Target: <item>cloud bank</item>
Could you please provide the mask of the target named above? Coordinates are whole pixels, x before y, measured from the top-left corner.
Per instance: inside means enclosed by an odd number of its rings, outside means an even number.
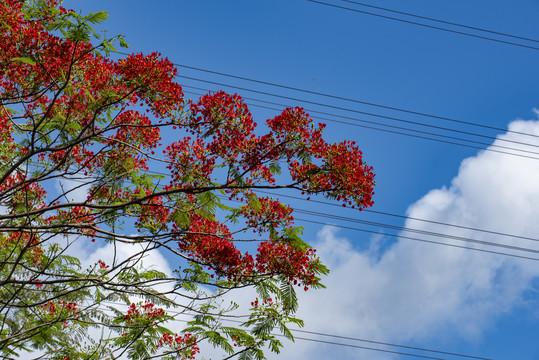
[[[325,282],[327,289],[301,295],[299,317],[305,319],[307,330],[398,343],[420,344],[448,337],[474,342],[480,341],[484,331],[494,326],[499,316],[525,306],[531,312],[538,299],[528,295],[537,291],[532,282],[539,277],[539,262],[457,248],[400,239],[376,258],[370,251],[358,251],[353,240],[339,237],[337,228],[328,226],[319,232],[318,253],[332,271]],[[448,187],[431,190],[408,209],[406,227],[528,248],[539,249],[538,242],[512,238],[461,228],[448,228],[440,225],[412,220],[418,218],[523,236],[534,237],[539,233],[539,160],[513,156],[482,150],[476,156],[465,159]],[[298,340],[295,344],[286,344],[283,355],[270,358],[349,359],[393,359],[399,356],[320,344]],[[499,136],[490,148],[501,145],[539,152],[538,148],[507,142],[514,141],[539,144],[539,139],[518,133],[539,135],[539,122],[518,120],[511,123],[507,133]],[[419,235],[402,234],[469,247],[482,248],[486,246]],[[499,248],[487,248],[493,251],[504,252],[539,258],[539,254],[520,252]],[[372,344],[355,342],[356,345],[376,347]],[[327,341],[346,342],[338,339],[319,338]],[[377,240],[373,239],[374,248]]]

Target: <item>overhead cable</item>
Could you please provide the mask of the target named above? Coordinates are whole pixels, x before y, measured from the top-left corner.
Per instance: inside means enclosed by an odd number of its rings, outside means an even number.
[[[375,344],[412,350],[427,352],[471,359],[482,360],[493,360],[495,359],[478,356],[432,349],[421,347],[417,347],[391,343],[355,337],[332,334],[299,329],[295,329],[291,328],[290,331],[294,333],[302,333],[311,335],[315,335],[334,338]],[[183,322],[187,323],[190,320],[180,319],[174,317],[180,315],[185,316],[189,316],[188,313],[176,311],[167,311],[167,315],[173,316],[174,321]],[[222,316],[218,318],[221,321],[243,324],[243,321],[229,318],[230,317]],[[129,305],[122,303],[117,303],[105,300],[101,302],[113,305],[121,305],[127,307]],[[385,349],[370,348],[364,348],[368,350],[383,351]],[[318,341],[317,339],[301,338],[298,339],[310,341]],[[341,345],[341,343],[332,343],[332,345]],[[407,354],[413,356],[417,356],[414,354]],[[280,334],[272,334],[275,335],[282,335]],[[295,335],[294,338],[298,338]]]
[[[419,116],[426,117],[462,124],[499,131],[512,133],[534,137],[539,137],[539,135],[536,135],[523,132],[508,130],[503,128],[456,119],[402,108],[386,105],[379,104],[362,100],[344,97],[327,93],[324,93],[286,85],[260,80],[207,69],[172,62],[174,65],[180,67],[193,70],[232,78],[260,84],[291,90],[324,97],[360,104],[406,113]],[[242,90],[251,91],[253,90],[239,88],[231,85],[217,83],[217,85],[223,86],[234,87]],[[128,53],[118,52],[118,54],[125,55],[129,55]],[[287,98],[290,100],[297,100],[293,98]],[[201,79],[193,78],[196,81]]]
[[[397,234],[382,233],[382,234],[378,231],[371,230],[337,224],[332,224],[325,222],[318,221],[307,219],[303,219],[295,217],[296,220],[304,221],[305,222],[345,229],[369,233],[380,235],[384,235],[394,237],[399,239],[403,239],[422,242],[457,248],[487,253],[518,258],[535,261],[539,261],[539,258],[530,257],[511,253],[501,252],[489,250],[481,248],[470,247],[459,245],[418,238]]]
[[[414,125],[452,132],[484,138],[492,140],[497,140],[503,142],[511,143],[533,147],[539,147],[539,145],[535,144],[526,143],[518,141],[505,139],[499,139],[495,136],[493,136],[450,128],[414,121],[373,113],[360,111],[352,109],[344,108],[348,111],[351,111],[366,115]],[[361,119],[309,109],[306,109],[308,112],[337,117],[354,121],[384,126],[432,135],[445,136],[449,138],[463,140],[460,138],[450,137],[445,135],[426,132],[409,128],[395,126],[367,120]],[[258,99],[242,96],[246,100],[255,101],[283,107],[289,107],[289,105],[277,103],[271,101]],[[189,85],[183,85],[182,88],[189,88],[207,92],[212,91],[209,89],[202,88]],[[505,146],[493,145],[498,147],[537,154],[539,153],[518,149],[503,147]],[[312,104],[326,107],[330,106],[322,103],[311,102]],[[465,139],[468,141],[484,145],[492,145],[490,144]],[[301,99],[294,99],[295,101],[308,102],[308,101]],[[234,85],[226,85],[227,87],[236,88]],[[248,91],[254,91],[249,89],[241,89]],[[266,108],[272,110],[278,110],[280,109]],[[193,93],[199,96],[203,94]],[[318,117],[319,119],[328,120],[320,117]],[[271,96],[278,96],[275,94],[271,94]],[[348,124],[350,123],[343,122],[342,123]]]
[[[307,0],[307,1],[327,6],[364,14],[400,22],[416,25],[424,27],[443,31],[462,35],[481,39],[505,44],[510,45],[526,48],[534,50],[539,50],[539,47],[536,46],[523,44],[505,40],[484,36],[446,28],[426,24],[408,20],[375,13],[357,9],[347,7],[325,2],[314,0]]]
[[[488,33],[512,38],[522,40],[539,43],[539,40],[531,38],[510,34],[478,27],[466,25],[462,24],[439,19],[428,17],[406,12],[391,9],[373,5],[351,0],[341,0],[341,1],[355,4],[360,6],[372,8],[389,12],[408,16],[440,23],[459,27]]]
[[[502,236],[532,241],[539,242],[539,238],[535,238],[495,231],[473,227],[466,226],[421,218],[414,217],[402,215],[381,211],[374,210],[370,209],[363,209],[362,212],[372,213],[404,219],[408,219],[416,221],[439,225],[461,229],[468,230]],[[334,203],[312,199],[307,200],[307,199],[295,196],[283,194],[279,194],[263,190],[257,190],[257,192],[282,197],[322,204],[325,205],[337,207],[342,209],[341,205]]]
[[[539,153],[527,150],[512,148],[504,146],[485,143],[467,139],[448,136],[449,135],[432,133],[410,128],[404,128],[387,124],[377,124],[380,126],[399,129],[403,129],[407,131],[441,137],[442,139],[407,133],[399,131],[384,129],[376,127],[347,122],[339,120],[321,117],[317,117],[317,119],[332,122],[353,126],[400,135],[454,145],[503,154],[536,160],[539,160],[539,157],[531,156],[493,149],[496,148],[510,149],[509,150],[535,154],[539,154]],[[487,148],[479,146],[447,140],[443,139],[452,139],[472,143],[476,143],[488,146]],[[264,106],[255,104],[251,104],[250,106],[279,111],[279,109]],[[357,122],[374,123],[370,121],[356,118],[349,118]],[[201,95],[198,93],[186,91],[184,92],[196,95]],[[535,147],[539,147],[539,145],[525,144],[528,146]],[[316,113],[319,111],[306,109],[312,113]],[[344,117],[333,113],[332,116],[339,117]],[[509,142],[514,142],[510,140],[506,140]],[[262,100],[254,100],[257,101],[264,101]]]
[[[324,218],[357,223],[365,225],[396,230],[403,232],[414,233],[441,238],[445,238],[458,241],[470,243],[474,243],[488,246],[497,247],[513,250],[539,254],[539,250],[537,249],[527,248],[481,240],[465,237],[418,229],[382,223],[358,219],[342,216],[296,208],[293,211],[301,214],[315,216],[319,218]]]

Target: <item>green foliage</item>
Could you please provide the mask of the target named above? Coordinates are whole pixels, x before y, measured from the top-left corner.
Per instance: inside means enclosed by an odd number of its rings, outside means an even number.
[[[28,64],[32,65],[36,64],[36,61],[28,57],[20,58],[22,57],[14,57],[16,58],[12,58],[11,61],[19,61],[19,62]]]
[[[56,0],[4,0],[0,2],[0,40],[7,53],[0,53],[0,318],[0,357],[59,359],[193,359],[201,342],[207,343],[238,359],[265,359],[264,351],[279,352],[283,345],[278,336],[293,340],[292,328],[304,326],[294,315],[299,307],[295,286],[321,288],[320,277],[329,272],[302,237],[304,228],[293,225],[292,209],[276,200],[257,194],[268,189],[343,196],[356,201],[363,196],[360,190],[349,188],[350,177],[335,183],[331,177],[321,177],[333,169],[323,162],[329,147],[320,137],[321,130],[308,125],[312,120],[299,108],[287,109],[268,123],[269,134],[258,136],[252,116],[239,96],[218,92],[201,97],[197,103],[185,99],[180,85],[175,82],[176,69],[173,64],[157,55],[134,54],[117,61],[108,58],[117,46],[128,47],[121,34],[111,38],[96,29],[109,17],[104,11],[83,15],[61,8]],[[346,165],[351,155],[361,158],[355,148],[337,146],[333,150]],[[251,306],[231,301],[239,293],[252,298]],[[172,270],[159,263],[165,253]]]

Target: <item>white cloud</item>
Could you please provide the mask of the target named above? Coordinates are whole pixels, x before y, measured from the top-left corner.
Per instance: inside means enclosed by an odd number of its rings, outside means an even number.
[[[485,330],[492,326],[499,316],[525,304],[524,295],[527,291],[534,291],[532,281],[539,276],[539,262],[401,239],[373,261],[374,242],[370,250],[361,253],[353,245],[353,239],[340,238],[335,227],[325,227],[319,234],[318,252],[332,272],[324,282],[328,289],[301,294],[300,317],[304,319],[308,330],[399,343],[420,343],[450,335],[469,341],[479,341]],[[539,161],[486,151],[482,151],[476,156],[464,160],[457,175],[448,187],[432,190],[408,209],[407,216],[524,236],[535,237],[539,232],[539,180]],[[298,341],[295,345],[286,344],[282,358],[307,358],[311,359],[346,358],[393,359],[394,355],[373,352],[365,353],[340,347]],[[538,243],[459,228],[449,228],[434,224],[416,221],[409,218],[404,226],[428,231],[449,233],[453,235],[538,249]],[[539,152],[536,148],[504,142],[508,140],[539,144],[539,139],[509,132],[498,137],[494,144],[514,147]],[[539,121],[518,121],[510,123],[510,131],[539,135]],[[410,236],[478,248],[484,246],[419,235]],[[512,252],[501,248],[490,248],[500,252]],[[355,343],[364,346],[376,346],[363,343]],[[521,255],[535,257],[529,252]],[[343,340],[326,339],[339,342]]]
[[[55,185],[56,191],[64,197],[62,200],[65,200],[75,202],[83,202],[87,200],[88,192],[91,186],[91,179],[85,178],[76,177],[70,178],[66,176],[58,177]]]
[[[139,260],[137,266],[146,269],[158,269],[168,276],[172,276],[172,272],[168,263],[162,254],[157,249],[145,251],[145,244],[141,243],[122,243],[118,242],[116,245],[110,244],[98,248],[85,259],[85,263],[88,265],[95,264],[99,259],[103,261],[107,264],[112,264],[115,258],[117,263],[125,260],[131,258],[134,260]],[[143,253],[145,255],[138,256]]]

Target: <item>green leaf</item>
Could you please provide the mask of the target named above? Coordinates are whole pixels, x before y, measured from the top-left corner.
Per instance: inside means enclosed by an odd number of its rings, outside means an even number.
[[[228,342],[226,338],[222,336],[219,332],[215,331],[208,331],[204,332],[204,334],[205,338],[206,336],[208,342],[213,345],[221,348],[226,352],[230,354],[234,352],[232,345]]]
[[[281,283],[280,289],[281,291],[279,295],[281,301],[282,301],[284,309],[287,313],[295,313],[298,308],[298,303],[297,296],[295,291],[294,286],[287,281],[283,279]]]
[[[94,102],[96,101],[94,97],[88,89],[87,87],[85,90],[85,91],[89,98]]]
[[[119,43],[121,47],[125,48],[129,48],[129,44],[126,42],[122,36],[123,35],[118,35]]]
[[[105,11],[100,11],[95,13],[91,13],[82,19],[90,23],[96,24],[100,24],[107,20],[109,16],[107,12]]]
[[[171,216],[171,220],[175,222],[177,226],[181,229],[188,228],[191,222],[191,221],[190,217],[188,213],[180,210],[177,210],[173,212]]]
[[[105,40],[106,41],[103,41],[101,45],[105,48],[105,53],[109,54],[111,52],[117,52],[117,50],[109,41]]]
[[[257,292],[262,299],[267,299],[271,297],[271,294],[279,293],[279,289],[276,285],[277,280],[275,279],[266,279],[255,284],[255,288]]]
[[[250,194],[248,195],[249,199],[249,207],[255,211],[257,211],[261,209],[262,207],[262,205],[258,198],[256,194]]]
[[[2,27],[8,29],[6,30],[11,30],[12,28],[12,27],[8,25],[5,21],[1,20],[0,21],[0,25],[1,23]]]
[[[282,171],[280,163],[277,161],[276,161],[269,164],[269,169],[272,174],[281,175]]]
[[[283,335],[288,339],[292,341],[294,341],[294,337],[293,335],[286,325],[282,322],[280,322],[279,325],[280,330]]]
[[[37,63],[34,60],[28,57],[15,57],[17,58],[12,58],[11,61],[14,62],[16,61],[32,65],[34,65]]]
[[[95,288],[94,297],[96,304],[100,304],[103,296],[102,297],[102,293],[98,287]]]

